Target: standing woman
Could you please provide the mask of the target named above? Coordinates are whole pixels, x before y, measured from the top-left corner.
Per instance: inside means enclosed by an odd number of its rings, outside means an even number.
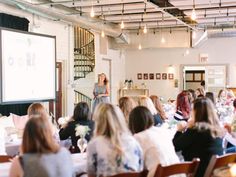
[[[98,83],[95,83],[93,94],[94,94],[94,99],[92,112],[94,112],[96,106],[100,103],[108,103],[111,101],[109,100],[110,92],[109,83],[107,78],[105,74],[103,73],[102,73],[98,75]]]

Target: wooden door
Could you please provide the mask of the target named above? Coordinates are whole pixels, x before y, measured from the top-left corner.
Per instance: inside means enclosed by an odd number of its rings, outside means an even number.
[[[56,101],[50,101],[49,104],[49,109],[50,113],[52,113],[55,117],[56,120],[60,117],[62,116],[62,62],[56,62]]]

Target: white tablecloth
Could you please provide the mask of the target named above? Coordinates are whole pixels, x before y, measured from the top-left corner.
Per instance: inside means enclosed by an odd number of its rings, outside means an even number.
[[[79,174],[83,172],[86,172],[87,167],[86,158],[86,153],[83,154],[83,155],[80,153],[76,154],[72,154],[73,166],[74,172],[75,174]],[[9,175],[11,164],[11,162],[6,162],[8,163],[0,163],[0,177],[8,177]]]

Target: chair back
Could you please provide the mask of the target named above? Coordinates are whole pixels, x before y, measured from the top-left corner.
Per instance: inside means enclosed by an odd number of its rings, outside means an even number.
[[[213,155],[211,159],[204,175],[204,177],[210,177],[212,174],[214,170],[214,169],[222,167],[228,165],[230,163],[236,162],[236,153],[231,153],[224,155],[220,156],[216,155]]]
[[[115,175],[109,177],[146,177],[148,173],[149,172],[145,170],[141,172],[132,172],[122,173]]]
[[[11,156],[5,155],[0,155],[0,163],[11,162],[9,161],[13,158]]]
[[[160,163],[157,167],[154,177],[165,177],[178,174],[187,174],[185,175],[194,177],[197,170],[198,166],[200,162],[200,160],[198,159],[193,159],[193,161],[189,162],[183,162],[175,164],[174,164],[167,166],[162,166]]]

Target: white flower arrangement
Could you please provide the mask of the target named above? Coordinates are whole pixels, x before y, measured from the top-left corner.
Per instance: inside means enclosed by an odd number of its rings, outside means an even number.
[[[60,117],[58,120],[58,124],[61,125],[67,124],[70,120],[71,119],[68,115],[67,117]]]
[[[85,137],[86,133],[87,135],[88,133],[90,130],[91,129],[87,126],[85,126],[78,124],[77,124],[75,128],[76,134],[76,136]]]

